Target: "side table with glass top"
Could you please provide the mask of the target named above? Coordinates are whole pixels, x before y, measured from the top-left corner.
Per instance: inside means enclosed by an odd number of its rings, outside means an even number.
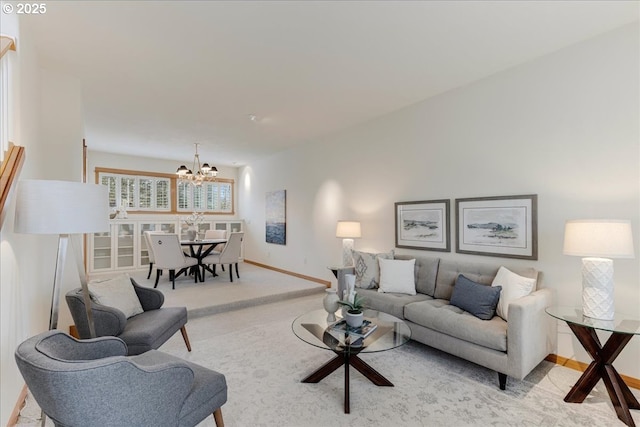
[[[630,409],[640,409],[640,404],[627,385],[613,366],[614,361],[634,335],[640,335],[640,320],[616,313],[614,320],[609,321],[590,318],[582,315],[582,308],[555,306],[546,309],[547,314],[555,318],[566,322],[580,343],[593,359],[591,363],[580,378],[565,397],[563,401],[573,403],[581,403],[587,397],[598,381],[602,378],[619,419],[629,426],[635,426],[634,422],[630,413]],[[597,330],[609,332],[612,334],[603,346],[596,333]]]
[[[388,314],[372,310],[366,310],[363,317],[376,324],[377,328],[369,335],[363,339],[353,335],[338,332],[330,328],[330,324],[327,320],[327,312],[323,310],[316,310],[300,316],[293,321],[292,328],[295,335],[304,342],[318,348],[334,352],[336,356],[301,381],[307,383],[317,383],[342,366],[345,366],[344,391],[344,413],[350,413],[349,390],[349,367],[352,366],[377,386],[394,386],[390,381],[360,358],[358,354],[371,353],[385,351],[401,346],[410,340],[411,332],[407,324],[400,319]],[[338,321],[341,320],[338,314]]]

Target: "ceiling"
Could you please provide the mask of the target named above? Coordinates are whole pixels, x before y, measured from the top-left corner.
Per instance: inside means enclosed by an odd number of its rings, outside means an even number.
[[[340,1],[127,1],[48,1],[46,14],[20,21],[35,38],[42,66],[75,75],[81,81],[86,135],[89,149],[140,156],[191,161],[194,141],[201,143],[201,159],[217,165],[243,165],[298,144],[321,140],[324,136],[402,108],[591,37],[638,20],[639,4],[634,1]]]

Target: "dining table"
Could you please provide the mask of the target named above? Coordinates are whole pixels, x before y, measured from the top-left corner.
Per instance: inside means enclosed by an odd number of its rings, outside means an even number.
[[[180,240],[181,246],[189,248],[189,253],[184,253],[192,258],[197,258],[198,262],[197,266],[194,266],[190,272],[196,275],[196,282],[204,282],[206,271],[210,271],[215,276],[216,276],[215,272],[202,263],[202,260],[211,253],[218,244],[227,242],[227,238],[219,238],[215,239]]]

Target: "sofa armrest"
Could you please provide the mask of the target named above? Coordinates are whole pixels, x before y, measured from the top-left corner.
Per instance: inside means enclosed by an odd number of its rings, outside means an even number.
[[[551,289],[539,289],[531,294],[516,300],[509,305],[509,315],[507,325],[507,338],[508,374],[519,379],[523,378],[543,360],[551,352],[553,337],[549,334],[551,318],[546,314],[545,309],[553,304],[554,294]]]
[[[161,308],[164,302],[164,296],[162,292],[156,289],[139,286],[136,281],[131,277],[131,281],[135,291],[140,301],[142,307],[144,311],[155,310]]]
[[[338,285],[337,292],[338,296],[342,301],[343,297],[343,293],[346,288],[345,277],[346,274],[355,274],[355,268],[351,266],[352,267],[345,267],[337,268],[337,276],[338,282],[337,280]]]

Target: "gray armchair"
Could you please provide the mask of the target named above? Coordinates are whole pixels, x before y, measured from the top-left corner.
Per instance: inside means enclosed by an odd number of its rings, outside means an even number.
[[[221,407],[227,400],[227,387],[224,375],[206,368],[156,350],[149,351],[141,355],[127,357],[127,345],[116,337],[104,337],[80,341],[60,331],[52,330],[28,339],[17,347],[15,358],[19,369],[40,408],[58,426],[74,427],[133,426],[194,426],[212,414],[218,427],[223,427]]]
[[[123,312],[115,308],[99,304],[95,301],[91,301],[95,327],[96,336],[114,336],[120,338],[127,344],[129,355],[140,354],[152,349],[157,349],[180,329],[188,351],[192,351],[186,330],[187,316],[187,311],[185,307],[162,307],[164,300],[164,295],[158,290],[139,286],[132,278],[131,280],[144,312],[127,319]],[[80,338],[85,339],[90,338],[89,327],[81,287],[66,293],[66,299]]]

